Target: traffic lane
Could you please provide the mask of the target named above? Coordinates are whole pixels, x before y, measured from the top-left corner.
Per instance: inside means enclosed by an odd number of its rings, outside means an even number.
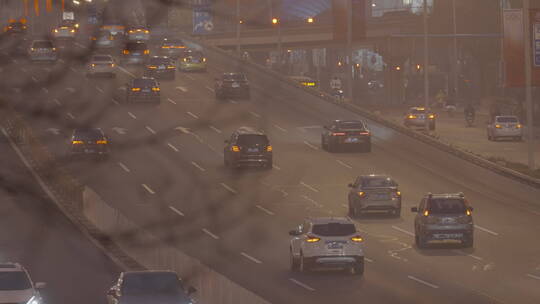
[[[28,269],[34,281],[43,281],[48,284],[44,292],[47,303],[75,302],[80,303],[98,303],[104,301],[104,293],[117,276],[121,269],[115,264],[68,220],[35,182],[33,177],[22,164],[15,153],[4,139],[0,146],[4,160],[0,170],[3,177],[0,193],[3,203],[0,208],[3,214],[8,214],[0,224],[0,232],[3,243],[2,259],[8,261],[19,262]]]

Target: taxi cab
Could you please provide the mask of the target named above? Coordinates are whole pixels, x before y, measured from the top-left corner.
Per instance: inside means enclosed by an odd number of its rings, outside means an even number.
[[[296,82],[301,85],[306,87],[310,87],[314,88],[318,87],[318,82],[313,79],[309,77],[305,76],[289,76],[289,80],[290,79]]]
[[[130,41],[148,41],[150,38],[150,31],[147,29],[143,27],[132,27],[134,28],[130,28],[127,32],[127,39]]]
[[[184,72],[193,71],[206,71],[207,67],[207,60],[201,51],[190,50],[186,54],[179,62],[179,70]]]
[[[61,25],[53,29],[52,34],[55,39],[71,39],[75,38],[76,32],[76,28],[72,26],[65,25]]]
[[[26,21],[25,19],[17,20],[13,19],[9,19],[8,23],[4,28],[4,33],[9,34],[7,35],[14,34],[25,34],[27,30]]]
[[[425,128],[427,122],[429,130],[435,130],[436,117],[435,113],[432,112],[428,109],[424,107],[411,107],[405,115],[404,120],[404,125],[407,127],[418,127]]]

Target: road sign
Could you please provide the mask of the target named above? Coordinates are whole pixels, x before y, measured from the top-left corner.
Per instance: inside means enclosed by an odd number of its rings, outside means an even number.
[[[202,5],[193,7],[193,34],[197,34],[199,35],[204,34],[208,34],[212,32],[214,28],[213,20],[210,7],[211,6]]]

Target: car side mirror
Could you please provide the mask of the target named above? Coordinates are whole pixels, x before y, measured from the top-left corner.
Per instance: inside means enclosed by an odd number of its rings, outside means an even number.
[[[351,183],[349,183],[348,186],[349,188],[353,188],[355,186]]]
[[[418,207],[411,207],[411,212],[413,212],[417,213],[418,211]]]
[[[228,144],[229,142],[229,140],[224,140],[224,143]]]
[[[44,289],[46,287],[46,283],[42,282],[36,282],[35,284],[35,288],[38,289]]]
[[[192,286],[191,286],[189,287],[188,287],[187,291],[188,295],[195,294],[193,293],[197,292],[197,289]]]

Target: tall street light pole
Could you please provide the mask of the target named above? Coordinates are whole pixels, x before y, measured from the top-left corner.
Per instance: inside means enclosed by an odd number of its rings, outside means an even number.
[[[277,55],[278,63],[278,67],[281,68],[282,62],[282,43],[281,24],[281,20],[278,18],[274,17],[272,20],[272,24],[277,27],[277,47],[278,57]]]
[[[347,60],[346,64],[347,74],[347,94],[351,102],[353,102],[353,75],[352,52],[352,20],[353,16],[352,7],[352,0],[347,0],[347,25],[346,50],[346,56]]]
[[[531,46],[532,48],[531,34],[530,11],[530,0],[523,0],[523,11],[524,39],[525,43],[524,47],[525,65],[525,88],[527,123],[528,152],[528,165],[530,170],[535,170],[534,147],[533,120],[532,90],[532,53]]]
[[[428,35],[428,23],[427,0],[423,0],[423,17],[424,51],[424,105],[426,109],[429,107],[429,58]],[[429,120],[425,118],[425,130],[429,130]]]
[[[236,49],[237,55],[240,55],[241,47],[240,33],[241,29],[241,22],[242,22],[240,18],[240,0],[236,0],[236,38],[237,42]]]
[[[453,75],[453,98],[457,100],[458,96],[458,71],[459,67],[458,62],[458,56],[457,37],[457,33],[456,12],[456,0],[453,0],[452,4],[453,8],[453,36],[454,34],[453,41],[453,66],[454,70]]]

